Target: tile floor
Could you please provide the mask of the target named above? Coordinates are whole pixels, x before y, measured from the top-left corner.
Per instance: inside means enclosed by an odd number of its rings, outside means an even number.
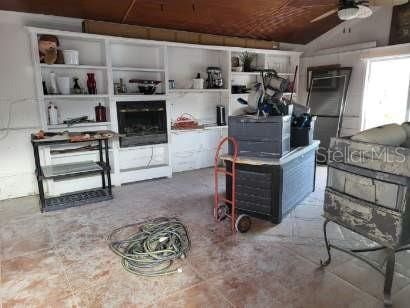
[[[250,233],[232,235],[227,224],[213,222],[212,213],[213,182],[211,169],[178,174],[172,178],[134,184],[115,189],[115,200],[107,202],[40,215],[35,196],[0,202],[0,271],[1,278],[0,293],[1,307],[212,307],[383,307],[382,298],[383,277],[368,266],[344,254],[335,252],[331,265],[324,270],[319,268],[319,260],[325,257],[322,235],[322,203],[326,169],[318,168],[317,190],[305,200],[278,226],[254,219]],[[113,228],[146,218],[167,215],[177,216],[187,224],[191,232],[192,249],[187,260],[181,263],[184,272],[171,276],[156,278],[141,278],[125,272],[120,265],[120,260],[108,249],[105,238]],[[394,307],[409,307],[410,295],[410,253],[399,253],[393,291]],[[359,244],[366,241],[347,231],[333,225],[329,232],[330,239],[339,243]],[[383,255],[371,255],[375,261],[381,262]]]

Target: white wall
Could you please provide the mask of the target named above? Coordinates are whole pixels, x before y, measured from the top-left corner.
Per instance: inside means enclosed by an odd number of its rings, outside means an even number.
[[[344,22],[318,38],[306,45],[301,60],[301,64],[299,90],[299,102],[305,104],[307,96],[306,85],[307,80],[306,71],[307,67],[337,64],[353,68],[347,100],[347,105],[341,135],[351,135],[361,130],[361,124],[362,102],[366,76],[367,58],[383,56],[391,56],[406,53],[410,53],[410,46],[401,45],[367,49],[370,45],[385,46],[389,43],[389,39],[392,11],[391,7],[377,8],[374,13],[370,18],[364,19],[360,19]],[[369,41],[374,43],[369,45]]]
[[[371,17],[364,19],[354,19],[350,21],[345,21],[329,31],[304,46],[304,56],[314,56],[320,51],[326,49],[330,49],[363,43],[366,42],[376,42],[378,46],[385,46],[389,44],[389,39],[392,14],[392,7],[388,6],[375,8]]]
[[[33,26],[53,28],[74,31],[81,31],[81,20],[77,19],[56,17],[40,15],[0,11],[0,39],[1,43],[0,52],[0,129],[5,127],[9,114],[10,102],[26,98],[27,100],[13,104],[11,111],[11,129],[6,137],[5,130],[0,130],[0,199],[30,195],[38,192],[34,176],[34,162],[30,141],[30,133],[39,129],[40,124],[37,105],[33,99],[35,95],[34,81],[31,52],[28,36],[24,26]]]

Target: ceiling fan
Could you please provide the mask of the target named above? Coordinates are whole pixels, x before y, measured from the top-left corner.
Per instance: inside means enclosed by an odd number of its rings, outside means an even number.
[[[372,11],[371,6],[386,6],[390,5],[392,6],[401,5],[406,3],[410,0],[340,0],[339,3],[338,8],[331,10],[310,21],[313,23],[323,19],[336,13],[341,20],[350,20],[356,18],[366,18],[372,16]]]

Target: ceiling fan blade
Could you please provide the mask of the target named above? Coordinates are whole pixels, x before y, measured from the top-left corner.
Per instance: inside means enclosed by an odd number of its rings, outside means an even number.
[[[372,6],[392,6],[401,5],[409,2],[407,1],[409,0],[369,0],[369,4]]]
[[[329,16],[330,16],[338,11],[338,9],[336,8],[334,9],[329,11],[310,21],[312,23],[319,21]]]

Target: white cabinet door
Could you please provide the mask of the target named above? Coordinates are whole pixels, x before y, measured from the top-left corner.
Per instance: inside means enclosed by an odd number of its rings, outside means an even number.
[[[173,132],[171,135],[171,157],[173,172],[179,172],[209,167],[213,166],[216,149],[221,138],[221,129],[216,129],[214,130],[186,131],[187,132]]]

